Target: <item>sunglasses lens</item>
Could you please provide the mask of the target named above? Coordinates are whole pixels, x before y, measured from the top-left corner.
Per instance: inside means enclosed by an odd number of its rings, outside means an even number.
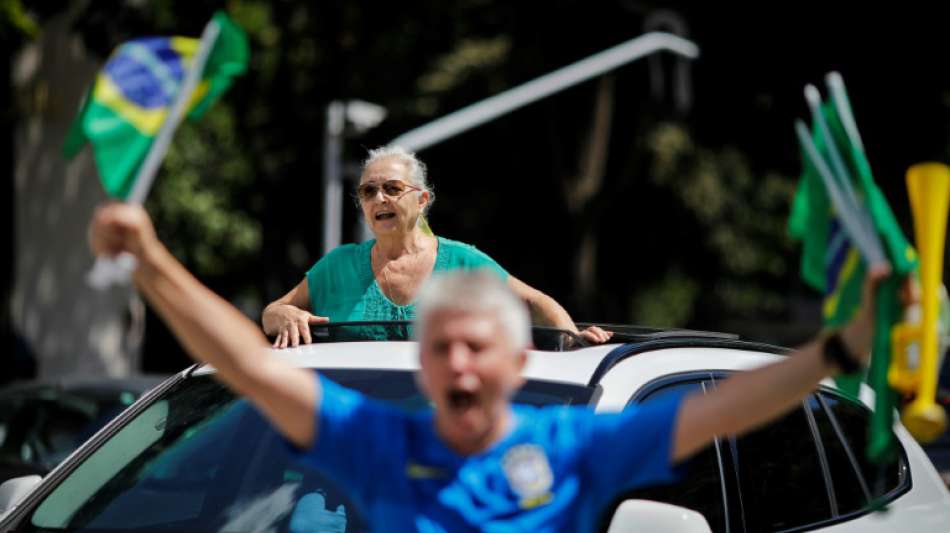
[[[374,184],[366,183],[368,184],[363,184],[358,187],[357,192],[360,198],[367,200],[375,197],[377,193],[378,187]]]
[[[402,182],[395,180],[386,181],[382,186],[384,192],[387,196],[394,197],[399,195],[405,190],[405,186]]]
[[[398,197],[404,193],[409,186],[400,180],[388,180],[380,185],[373,183],[366,183],[358,186],[357,191],[358,196],[364,201],[369,200],[375,197],[380,188],[386,196],[394,198]]]

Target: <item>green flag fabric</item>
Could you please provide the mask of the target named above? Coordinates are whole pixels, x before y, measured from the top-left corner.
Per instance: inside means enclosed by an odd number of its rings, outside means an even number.
[[[93,147],[97,166],[105,191],[113,198],[126,199],[132,188],[137,172],[167,116],[193,63],[200,44],[198,39],[182,37],[147,37],[126,42],[115,50],[99,74],[68,134],[63,147],[64,156],[71,159],[88,141]],[[188,107],[188,118],[195,121],[217,100],[230,85],[233,78],[246,71],[249,53],[246,34],[223,13],[217,13],[212,21],[220,28],[204,67],[199,84],[193,92]]]
[[[849,136],[837,106],[832,102],[824,102],[820,109],[830,132],[830,139],[826,138],[816,124],[812,130],[812,139],[821,157],[830,160],[829,143],[835,143],[849,176],[837,176],[838,180],[849,177],[857,198],[860,216],[867,217],[881,239],[885,254],[892,267],[892,277],[880,286],[876,299],[878,308],[871,364],[866,379],[876,393],[875,410],[869,429],[868,458],[879,464],[890,460],[895,450],[891,432],[896,396],[886,380],[891,355],[890,336],[891,327],[901,319],[901,305],[897,295],[899,281],[917,268],[916,254],[901,230],[884,196],[875,183],[867,158],[860,144]],[[841,327],[849,321],[861,305],[861,291],[867,268],[866,262],[848,236],[814,164],[809,158],[803,156],[803,170],[793,203],[789,226],[790,235],[803,243],[801,274],[806,283],[823,294],[822,316],[825,326],[831,328]],[[838,385],[848,394],[856,396],[865,375],[839,376]]]

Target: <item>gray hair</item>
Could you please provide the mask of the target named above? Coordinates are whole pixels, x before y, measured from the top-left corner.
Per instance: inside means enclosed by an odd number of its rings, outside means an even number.
[[[431,314],[438,310],[450,310],[470,312],[489,312],[495,316],[515,349],[520,350],[531,346],[530,317],[525,303],[514,294],[493,272],[484,269],[472,271],[458,270],[443,274],[434,274],[421,290],[416,306],[416,317],[414,323],[414,336],[416,340],[421,340],[424,334],[424,330]]]
[[[369,165],[379,160],[389,158],[395,158],[403,162],[409,169],[409,180],[411,184],[416,186],[429,193],[429,200],[423,213],[425,215],[435,200],[435,194],[433,189],[427,180],[427,167],[414,153],[407,150],[402,147],[394,145],[385,145],[369,151],[367,157],[364,161],[362,167],[363,173]]]

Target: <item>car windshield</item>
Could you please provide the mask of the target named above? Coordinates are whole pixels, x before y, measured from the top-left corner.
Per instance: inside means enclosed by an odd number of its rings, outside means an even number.
[[[246,400],[238,398],[210,376],[204,375],[183,380],[145,408],[78,465],[38,505],[22,529],[26,531],[74,531],[97,532],[130,531],[288,531],[354,532],[368,530],[351,501],[322,475],[294,458],[280,437]],[[417,390],[411,371],[330,369],[321,373],[341,384],[411,410],[428,405]],[[591,401],[593,389],[578,385],[529,380],[515,401],[536,405],[559,404],[586,404]]]

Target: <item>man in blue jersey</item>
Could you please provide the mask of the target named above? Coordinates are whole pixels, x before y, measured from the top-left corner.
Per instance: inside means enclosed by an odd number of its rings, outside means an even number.
[[[368,398],[266,353],[269,343],[256,325],[190,275],[157,239],[147,214],[138,206],[112,204],[99,209],[90,228],[91,248],[99,256],[127,252],[139,259],[134,282],[194,358],[214,365],[222,382],[254,403],[298,453],[338,481],[357,503],[374,529],[389,531],[455,531],[486,530],[591,531],[608,504],[623,490],[675,480],[677,465],[710,443],[717,434],[741,434],[778,416],[798,404],[826,375],[861,364],[870,348],[873,312],[868,304],[851,324],[832,335],[823,335],[779,363],[733,376],[707,396],[676,396],[613,414],[599,415],[582,408],[535,409],[511,405],[510,400],[519,385],[530,341],[529,320],[525,306],[491,276],[461,273],[436,279],[419,294],[416,325],[420,362],[419,383],[435,408],[413,415]],[[873,286],[887,274],[887,268],[875,268],[865,284],[865,302],[870,302]]]

